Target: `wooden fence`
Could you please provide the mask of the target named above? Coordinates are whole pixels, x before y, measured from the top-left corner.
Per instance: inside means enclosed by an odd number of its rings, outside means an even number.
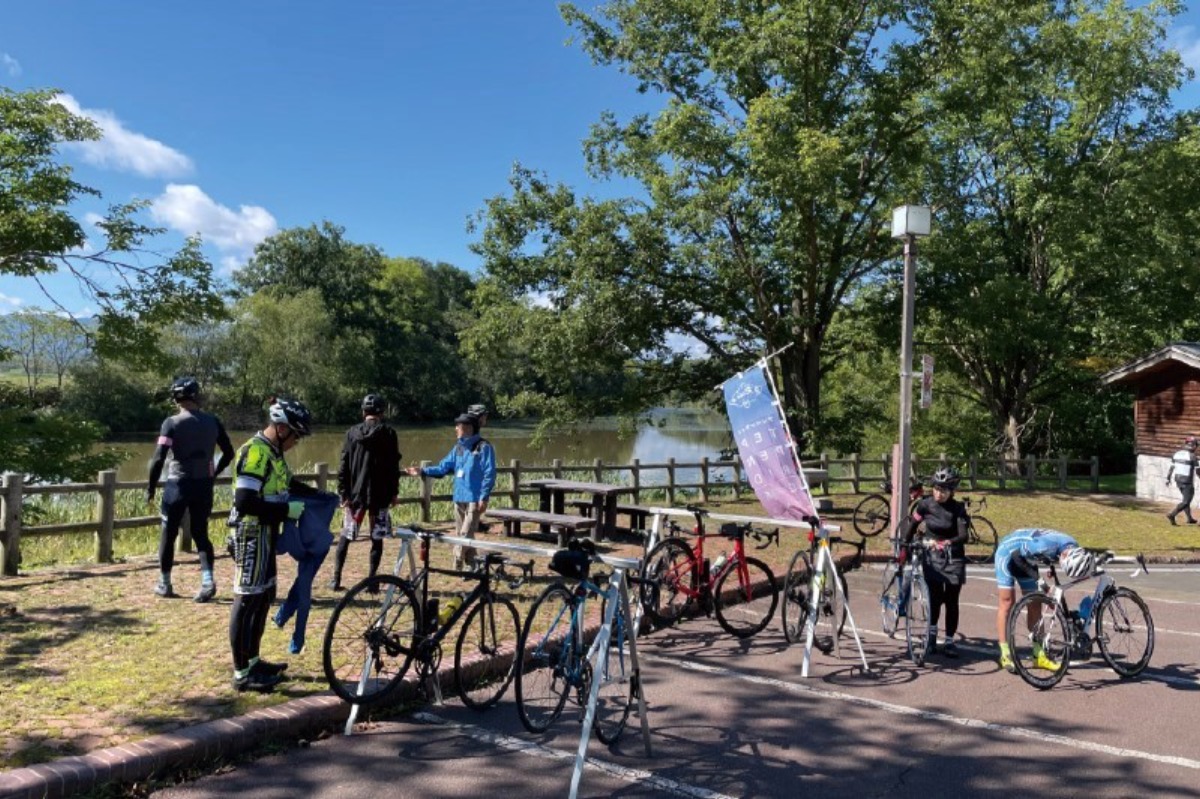
[[[21,539],[27,537],[87,533],[94,534],[94,561],[112,563],[114,532],[159,525],[160,517],[154,514],[117,519],[117,491],[146,491],[147,481],[118,481],[116,471],[99,472],[96,483],[26,485],[21,474],[5,473],[3,481],[0,539],[0,576],[15,576],[18,572]],[[698,462],[641,462],[638,458],[627,464],[606,464],[597,458],[591,465],[565,464],[558,458],[547,464],[522,464],[518,459],[497,468],[498,480],[492,501],[505,497],[509,506],[520,507],[522,497],[538,495],[537,489],[524,486],[528,480],[546,477],[579,477],[600,482],[624,482],[636,504],[649,491],[665,498],[667,505],[674,505],[679,492],[694,492],[702,504],[716,492],[730,492],[737,498],[748,489],[739,458],[728,460],[703,459]],[[913,458],[912,473],[925,474],[944,464],[964,465],[964,479],[972,490],[985,481],[999,488],[1071,488],[1071,481],[1084,482],[1093,492],[1099,489],[1099,461],[1095,456],[1089,460],[1041,459],[1031,456],[1019,462],[973,457],[957,460],[941,455],[937,458]],[[848,485],[853,493],[872,492],[891,472],[888,456],[835,458],[824,454],[803,460],[804,467],[825,469],[828,477],[819,490],[827,496],[834,484]],[[92,520],[53,524],[25,525],[22,512],[25,499],[33,495],[95,494],[95,512]],[[452,501],[451,493],[435,493],[435,487],[451,485],[450,479],[423,478],[417,495],[399,498],[400,505],[418,505],[420,521],[431,522],[434,503]],[[330,487],[331,475],[328,464],[319,463],[313,472],[296,474],[324,491]],[[191,543],[186,522],[181,529],[178,545],[181,550],[190,551]],[[680,471],[698,470],[698,480],[680,483]],[[661,481],[646,482],[645,472],[660,472]],[[225,518],[230,509],[215,509],[210,518]],[[216,480],[218,485],[230,485],[228,476]],[[1086,477],[1080,474],[1080,465],[1087,467]]]

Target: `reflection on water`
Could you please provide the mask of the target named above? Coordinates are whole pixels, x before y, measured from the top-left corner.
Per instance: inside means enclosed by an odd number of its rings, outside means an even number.
[[[731,441],[727,419],[721,414],[690,409],[657,409],[652,413],[653,425],[642,427],[634,437],[620,438],[615,420],[601,419],[586,429],[558,436],[538,447],[531,446],[533,425],[496,423],[484,429],[484,435],[495,447],[499,464],[505,467],[514,459],[526,464],[548,464],[556,458],[568,463],[589,463],[599,458],[606,464],[628,464],[636,457],[643,463],[665,463],[670,457],[682,463],[697,463],[703,456],[715,461]],[[444,427],[397,427],[404,463],[416,465],[423,460],[438,462],[447,454],[454,441],[454,427],[449,424]],[[303,440],[287,457],[290,464],[301,469],[323,461],[335,472],[346,431],[324,429]],[[148,433],[143,439],[115,442],[118,447],[132,454],[119,468],[119,480],[145,479],[156,436]],[[698,470],[679,469],[676,478],[681,484],[698,481]],[[645,472],[643,484],[666,482],[665,470]],[[253,431],[230,431],[235,448],[252,435]],[[714,471],[713,479],[730,478]]]

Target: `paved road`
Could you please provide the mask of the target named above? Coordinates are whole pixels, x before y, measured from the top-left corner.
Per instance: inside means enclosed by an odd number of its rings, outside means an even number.
[[[937,657],[924,668],[913,668],[900,645],[880,633],[874,595],[880,572],[870,569],[850,574],[851,597],[873,674],[856,669],[852,644],[843,646],[841,659],[815,653],[810,679],[800,678],[801,649],[787,646],[775,623],[751,642],[736,642],[705,618],[643,639],[653,758],[646,758],[637,726],[631,726],[614,750],[593,742],[580,796],[794,797],[935,796],[1200,796],[1200,567],[1160,568],[1133,583],[1148,600],[1156,621],[1157,643],[1151,666],[1140,680],[1121,681],[1098,660],[1072,669],[1061,685],[1044,693],[999,670],[994,661],[995,584],[987,571],[973,571],[963,597],[964,654],[956,660]],[[163,799],[198,799],[241,794],[263,799],[290,797],[462,797],[467,796],[564,797],[568,792],[580,725],[566,716],[544,737],[530,737],[519,724],[511,694],[496,709],[479,715],[454,702],[419,712],[403,720],[369,725],[351,738],[337,736],[154,795]]]

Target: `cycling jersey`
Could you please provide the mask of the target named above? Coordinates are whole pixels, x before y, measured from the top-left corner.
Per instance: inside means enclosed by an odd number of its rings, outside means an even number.
[[[1176,482],[1180,487],[1192,484],[1194,473],[1198,463],[1194,451],[1187,449],[1181,449],[1172,456],[1172,461],[1168,476],[1168,481],[1173,475]]]
[[[1038,566],[1054,565],[1063,551],[1078,546],[1076,539],[1053,529],[1017,529],[1000,541],[995,554],[995,571],[998,588],[1012,588],[1016,581],[1025,592],[1036,588]]]
[[[151,485],[157,482],[164,458],[170,451],[170,458],[167,462],[167,480],[192,479],[209,479],[222,471],[234,457],[234,451],[228,435],[219,419],[215,416],[200,410],[183,410],[163,421],[151,467]],[[218,445],[223,453],[219,465],[214,469],[213,455]]]

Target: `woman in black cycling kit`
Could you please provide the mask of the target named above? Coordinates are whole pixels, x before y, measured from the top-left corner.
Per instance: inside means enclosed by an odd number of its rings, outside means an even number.
[[[932,496],[924,496],[914,508],[903,535],[905,541],[910,540],[919,525],[924,524],[927,537],[934,540],[923,569],[928,584],[931,608],[930,637],[936,640],[936,632],[943,604],[946,611],[945,639],[940,651],[948,657],[957,657],[957,649],[954,641],[959,619],[959,598],[965,579],[965,543],[968,537],[968,518],[964,504],[953,497],[960,478],[956,470],[950,466],[938,469],[931,478]]]

